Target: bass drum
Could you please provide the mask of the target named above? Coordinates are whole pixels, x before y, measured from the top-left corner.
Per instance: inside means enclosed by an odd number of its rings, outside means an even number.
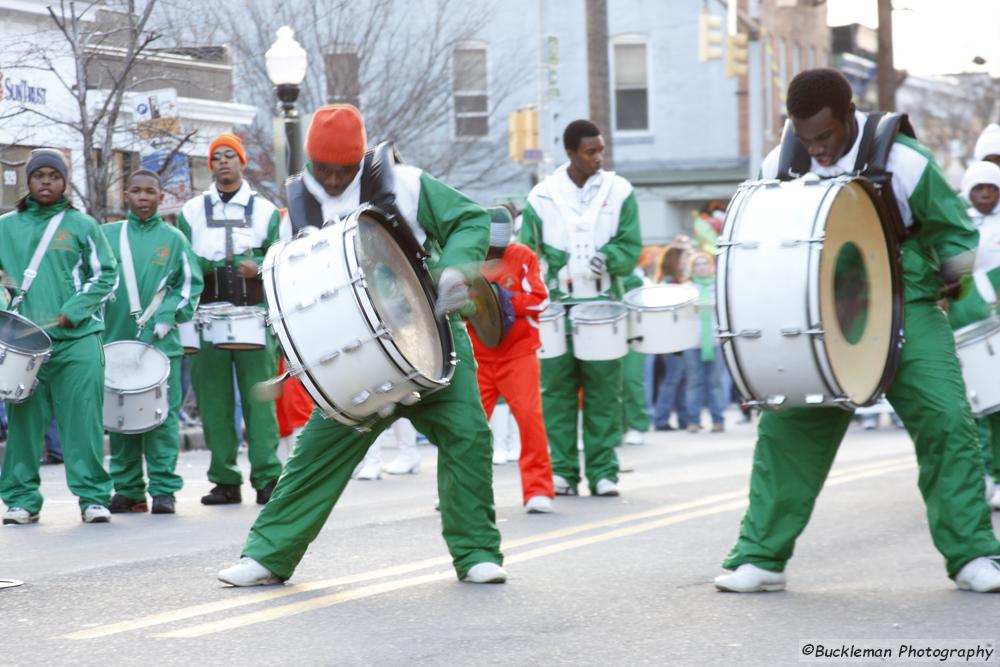
[[[824,179],[809,175],[791,182],[761,181],[743,183],[730,203],[720,241],[716,283],[719,332],[725,359],[738,390],[750,403],[772,408],[802,406],[839,406],[849,409],[876,403],[889,386],[897,365],[902,341],[903,287],[898,243],[883,202],[868,180],[855,177]]]
[[[427,394],[448,386],[455,364],[452,335],[447,318],[436,318],[432,310],[435,295],[432,278],[419,257],[404,251],[392,231],[391,222],[381,210],[366,205],[353,213],[343,224],[333,224],[318,230],[306,227],[295,239],[273,245],[265,257],[263,272],[268,318],[289,363],[289,372],[296,375],[325,416],[362,430],[375,418],[392,414],[397,404],[411,405]]]

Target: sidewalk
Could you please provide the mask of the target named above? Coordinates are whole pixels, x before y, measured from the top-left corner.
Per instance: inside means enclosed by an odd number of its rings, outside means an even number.
[[[205,445],[203,432],[200,426],[182,426],[180,427],[181,447],[181,451],[185,451],[202,450],[206,448]],[[104,453],[106,457],[110,455],[109,437],[105,434],[104,443]],[[4,452],[6,445],[6,439],[0,442],[0,465],[2,465]]]

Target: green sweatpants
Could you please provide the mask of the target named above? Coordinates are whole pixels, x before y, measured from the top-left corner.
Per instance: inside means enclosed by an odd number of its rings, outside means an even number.
[[[950,328],[943,312],[930,302],[906,303],[904,326],[905,338],[899,368],[886,396],[913,438],[919,468],[918,485],[923,496],[933,543],[945,559],[948,575],[954,577],[964,564],[977,557],[1000,553],[1000,544],[993,533],[990,511],[982,492],[982,459]],[[750,505],[741,524],[740,537],[723,564],[729,570],[748,562],[770,571],[782,571],[794,548],[795,540],[804,529],[853,413],[837,408],[801,408],[765,413],[760,420],[750,487]]]
[[[618,462],[614,448],[620,443],[622,435],[622,392],[624,363],[622,359],[602,361],[582,361],[573,357],[572,337],[567,335],[567,352],[561,356],[541,360],[541,384],[544,419],[551,453],[553,474],[563,477],[574,488],[581,480],[579,455],[577,447],[579,392],[583,389],[583,433],[585,472],[590,490],[594,493],[597,482],[604,478],[618,482]]]
[[[646,406],[645,373],[646,354],[630,350],[624,359],[623,376],[623,423],[624,429],[633,429],[643,432],[648,431],[651,423]]]
[[[355,469],[379,434],[398,418],[406,417],[439,448],[437,477],[443,535],[460,579],[474,565],[483,561],[501,564],[500,535],[495,524],[492,484],[492,439],[479,394],[471,346],[463,326],[452,324],[458,361],[450,386],[427,396],[413,406],[399,408],[391,417],[378,420],[368,432],[360,433],[315,411],[300,435],[271,498],[260,513],[249,534],[242,554],[253,558],[279,576],[289,579],[311,542],[317,536]]]
[[[143,499],[147,490],[143,475],[143,460],[145,459],[149,482],[149,493],[154,496],[163,495],[172,496],[183,487],[183,478],[175,473],[176,464],[180,447],[179,414],[182,400],[181,381],[181,357],[171,357],[170,362],[170,371],[167,384],[169,411],[166,421],[157,428],[141,434],[119,434],[113,433],[109,434],[111,452],[110,473],[117,493],[134,500]]]
[[[1000,483],[1000,411],[977,419],[977,422],[985,470],[985,474],[991,476],[995,483]]]
[[[33,513],[39,512],[43,504],[39,473],[44,437],[54,414],[56,420],[63,451],[67,483],[72,493],[78,497],[81,510],[90,504],[109,505],[112,485],[111,478],[103,466],[103,415],[104,359],[102,342],[100,334],[91,334],[78,339],[53,341],[51,358],[42,365],[38,374],[39,383],[33,394],[23,403],[8,405],[9,432],[0,481],[0,497],[8,507],[19,507]]]
[[[260,403],[253,399],[253,388],[256,383],[274,377],[277,373],[277,344],[268,332],[268,346],[261,350],[241,351],[223,350],[203,341],[200,351],[192,357],[192,378],[206,444],[212,455],[207,479],[216,484],[241,485],[243,480],[241,471],[237,464],[239,439],[235,424],[235,395],[233,387],[233,367],[235,366],[243,416],[246,425],[248,445],[248,456],[251,467],[250,483],[259,491],[281,474],[281,462],[277,455],[279,437],[275,401]]]

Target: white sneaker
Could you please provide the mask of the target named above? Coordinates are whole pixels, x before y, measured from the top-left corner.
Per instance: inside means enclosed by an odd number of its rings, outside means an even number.
[[[369,449],[362,461],[354,471],[353,478],[360,480],[379,480],[381,477],[382,467],[379,443],[376,441]]]
[[[462,579],[463,582],[480,584],[485,583],[503,583],[506,581],[507,573],[501,566],[491,562],[482,562],[473,566]]]
[[[990,506],[995,510],[1000,510],[1000,489],[996,489],[990,498],[989,501]]]
[[[623,442],[626,445],[640,446],[644,444],[644,438],[642,433],[636,429],[628,429],[624,435]]]
[[[407,452],[403,452],[398,455],[384,467],[384,472],[394,475],[417,474],[420,468],[420,463],[419,454],[415,452],[411,454]]]
[[[108,507],[101,505],[93,504],[86,507],[82,513],[82,521],[86,523],[109,523],[111,519],[111,513]]]
[[[737,567],[735,571],[715,577],[714,584],[719,591],[743,593],[754,592],[768,592],[785,590],[786,580],[784,572],[774,572],[762,569],[752,564],[746,563]]]
[[[525,504],[525,509],[527,513],[551,513],[553,510],[553,504],[552,499],[546,496],[532,496]]]
[[[553,483],[555,495],[574,496],[578,494],[577,489],[571,486],[567,480],[559,475],[553,473]]]
[[[997,490],[997,486],[994,481],[992,475],[988,474],[984,477],[985,485],[985,496],[987,500],[991,499]]]
[[[620,492],[617,483],[609,479],[600,479],[595,486],[595,495],[597,496],[608,497],[619,496]]]
[[[494,439],[494,444],[492,458],[492,463],[495,465],[502,465],[508,462],[507,454],[502,445],[498,445],[496,439]]]
[[[240,587],[277,584],[283,583],[283,579],[279,577],[255,560],[249,557],[241,557],[238,564],[220,571],[217,576],[219,580],[230,585]]]
[[[39,518],[39,514],[30,512],[20,507],[10,507],[4,514],[2,523],[5,525],[25,525],[38,522]]]
[[[981,593],[1000,592],[1000,556],[993,556],[989,557],[979,557],[972,560],[965,565],[955,577],[955,582],[959,589]]]

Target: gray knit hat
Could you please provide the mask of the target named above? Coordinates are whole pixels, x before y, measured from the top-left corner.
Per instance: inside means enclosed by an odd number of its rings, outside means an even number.
[[[30,154],[25,171],[27,177],[30,178],[31,174],[38,169],[47,167],[56,170],[62,177],[64,181],[68,181],[68,167],[65,159],[63,155],[60,151],[53,149],[42,148],[33,150]]]
[[[490,237],[489,246],[495,248],[505,248],[509,245],[512,233],[513,221],[510,212],[506,207],[500,206],[487,208],[491,220],[490,229]]]

